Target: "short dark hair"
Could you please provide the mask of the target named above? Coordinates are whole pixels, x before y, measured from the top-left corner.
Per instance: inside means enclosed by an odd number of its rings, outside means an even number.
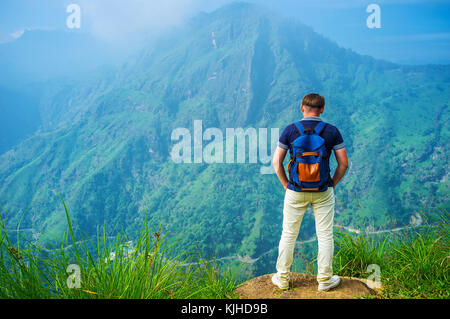
[[[302,101],[302,105],[308,107],[318,109],[322,109],[325,105],[325,101],[324,97],[318,94],[314,93],[310,93],[310,94],[305,95]]]

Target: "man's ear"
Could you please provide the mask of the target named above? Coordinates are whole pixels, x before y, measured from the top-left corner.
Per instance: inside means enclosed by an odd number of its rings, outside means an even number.
[[[303,104],[301,104],[301,112],[304,113],[305,111]]]
[[[320,114],[322,114],[324,112],[325,106],[323,106],[320,110]]]

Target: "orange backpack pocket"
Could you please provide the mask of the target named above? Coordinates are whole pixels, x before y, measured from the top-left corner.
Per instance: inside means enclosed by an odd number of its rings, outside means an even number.
[[[298,171],[299,180],[305,182],[316,182],[320,181],[320,176],[319,163],[310,164],[304,163],[298,163],[297,169]]]

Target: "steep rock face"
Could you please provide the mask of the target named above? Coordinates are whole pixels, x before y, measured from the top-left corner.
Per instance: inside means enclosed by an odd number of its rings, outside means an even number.
[[[193,120],[202,120],[204,129],[215,126],[225,133],[226,127],[283,128],[300,117],[299,102],[303,95],[312,91],[323,93],[327,101],[324,119],[339,127],[344,137],[351,163],[349,173],[338,188],[337,223],[358,228],[369,226],[390,227],[388,213],[399,223],[407,224],[411,215],[425,205],[431,208],[448,208],[448,178],[445,172],[449,154],[449,70],[447,66],[405,67],[359,55],[336,45],[300,23],[276,17],[255,5],[233,4],[209,14],[202,14],[185,26],[170,33],[114,73],[100,73],[82,83],[60,86],[52,83],[40,104],[43,129],[0,157],[0,201],[7,203],[11,224],[17,223],[23,216],[22,226],[35,228],[36,238],[45,233],[47,239],[64,230],[66,225],[57,192],[64,198],[76,223],[89,235],[95,234],[96,226],[107,225],[111,232],[126,230],[132,234],[138,230],[146,214],[152,225],[162,225],[167,235],[177,240],[179,250],[197,245],[202,251],[219,257],[238,254],[255,257],[277,246],[281,229],[283,191],[274,175],[260,175],[260,164],[175,164],[170,157],[172,130],[185,127],[192,133]],[[304,219],[301,238],[310,239],[314,232],[314,222],[310,216]],[[252,271],[266,274],[272,265],[259,262]]]

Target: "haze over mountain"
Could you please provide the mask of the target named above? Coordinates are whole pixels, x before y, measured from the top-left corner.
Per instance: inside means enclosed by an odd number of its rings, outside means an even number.
[[[140,47],[135,43],[131,43],[128,47],[100,40],[86,33],[71,31],[37,29],[35,30],[22,30],[19,37],[13,41],[0,44],[0,115],[0,154],[6,151],[31,134],[41,125],[40,102],[45,99],[46,92],[51,91],[56,86],[70,85],[75,81],[82,81],[96,73],[101,72],[122,64],[135,48]]]
[[[179,249],[196,245],[203,251],[218,257],[238,254],[254,257],[277,246],[281,229],[283,190],[274,174],[260,174],[261,165],[248,163],[222,164],[175,164],[169,155],[175,143],[171,139],[172,130],[187,127],[193,133],[193,120],[201,120],[204,128],[263,128],[282,128],[301,118],[298,102],[308,92],[318,92],[326,97],[324,120],[338,126],[343,136],[351,163],[349,172],[337,188],[337,208],[336,223],[355,228],[390,228],[394,219],[398,225],[408,224],[417,211],[449,208],[449,129],[450,66],[423,66],[407,67],[357,54],[318,35],[310,28],[295,20],[288,20],[256,5],[236,3],[208,14],[201,14],[141,52],[139,57],[115,71],[99,72],[91,77],[69,83],[48,82],[41,90],[39,130],[0,156],[0,201],[7,204],[10,224],[32,229],[36,239],[48,240],[66,228],[65,216],[57,192],[66,202],[73,218],[85,234],[94,235],[97,226],[106,225],[111,232],[125,230],[132,234],[139,229],[146,213],[154,226],[162,224],[163,233],[179,241]],[[303,222],[300,238],[309,239],[314,235],[314,221],[309,215]],[[256,273],[267,271],[265,264],[257,266]]]
[[[40,30],[32,30],[28,31],[23,31],[23,35],[14,41],[0,44],[0,66],[2,70],[2,76],[0,79],[0,85],[5,86],[16,86],[36,82],[40,82],[58,77],[74,77],[82,75],[90,71],[97,66],[115,62],[119,59],[120,53],[113,54],[113,48],[107,46],[91,36],[76,31]]]

